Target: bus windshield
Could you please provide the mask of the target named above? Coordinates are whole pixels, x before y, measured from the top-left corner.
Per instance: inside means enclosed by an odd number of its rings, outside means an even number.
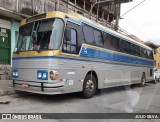
[[[27,24],[24,25],[20,27],[19,33],[19,37],[17,45],[15,49],[16,52],[22,51],[37,50],[45,50],[52,49],[54,50],[59,49],[62,38],[62,36],[64,25],[63,21],[60,19],[55,19],[51,18],[53,19],[46,19],[37,21]]]

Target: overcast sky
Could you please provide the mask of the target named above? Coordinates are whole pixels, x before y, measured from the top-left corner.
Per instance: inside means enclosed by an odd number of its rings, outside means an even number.
[[[147,0],[141,4],[137,7],[122,17],[123,19],[120,20],[120,27],[121,27],[126,30],[130,33],[136,36],[144,41],[150,41],[160,45],[160,0]],[[133,0],[133,2],[126,3],[122,4],[121,9],[121,15],[122,15],[136,5],[142,1],[144,0]]]

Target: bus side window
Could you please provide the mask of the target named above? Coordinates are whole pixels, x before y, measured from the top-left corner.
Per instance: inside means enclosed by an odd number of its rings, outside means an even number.
[[[102,35],[100,31],[94,29],[93,32],[94,32],[95,44],[97,46],[101,46],[102,47],[103,46],[103,42]]]
[[[145,58],[148,58],[147,50],[146,49],[141,47],[140,50],[141,56]]]
[[[68,53],[77,54],[78,52],[77,37],[77,31],[75,29],[68,27],[67,26],[67,30],[70,31],[69,33],[65,32],[65,34],[70,34],[70,40],[67,40],[67,38],[64,38],[63,48],[62,51],[66,53]]]
[[[126,41],[122,39],[120,41],[120,51],[126,53],[131,54],[131,43]]]
[[[138,45],[132,44],[131,45],[131,54],[138,56],[142,56],[140,54],[140,47]]]
[[[93,28],[87,25],[83,25],[83,32],[85,41],[89,44],[95,45],[95,41],[94,36]]]
[[[148,58],[153,60],[153,52],[149,50],[147,50]]]
[[[104,43],[106,48],[113,50],[119,50],[119,38],[115,37],[114,36],[107,33],[104,33]]]

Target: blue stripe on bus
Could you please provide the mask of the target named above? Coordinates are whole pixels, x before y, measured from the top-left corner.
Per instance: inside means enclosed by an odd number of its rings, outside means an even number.
[[[90,49],[92,48],[87,48],[87,49],[83,47],[80,54],[81,57],[90,58],[100,59],[105,60],[109,60],[113,61],[122,62],[136,64],[151,66],[154,66],[154,62],[152,61],[147,60],[143,59],[140,59],[124,55],[116,54],[112,52],[107,52],[98,50]]]
[[[121,63],[119,59],[117,62],[113,62],[113,59],[112,61],[110,57],[110,60],[106,60],[106,61],[110,61],[111,62],[99,61],[95,59],[95,60],[88,59],[76,58],[61,57],[53,56],[38,56],[36,57],[27,57],[13,58],[13,61],[18,60],[23,60],[38,59],[58,59],[73,60],[79,61],[94,62],[102,63],[113,64],[118,65],[131,66],[135,66],[136,65],[144,67],[153,67],[152,63],[153,64],[152,60],[151,62],[150,60],[150,65],[147,64],[146,66],[146,63],[139,63],[133,62],[135,63],[131,62],[129,62],[121,61]],[[81,57],[86,57],[88,56],[84,56],[84,55]],[[143,60],[143,62],[145,61],[147,60]],[[103,59],[101,58],[100,58],[98,59]],[[114,57],[113,55],[112,57]],[[115,59],[114,61],[116,61]],[[123,64],[124,63],[126,64]]]

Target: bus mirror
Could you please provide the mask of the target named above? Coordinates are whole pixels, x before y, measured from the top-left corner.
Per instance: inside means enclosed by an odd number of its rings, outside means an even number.
[[[65,39],[66,41],[70,41],[71,39],[71,29],[67,27],[65,30]]]

